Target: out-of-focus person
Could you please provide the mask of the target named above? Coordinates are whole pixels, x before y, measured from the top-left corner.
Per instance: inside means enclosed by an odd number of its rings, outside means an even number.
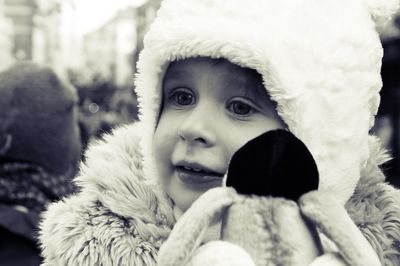
[[[24,62],[15,64],[0,74],[0,244],[0,264],[5,266],[18,265],[39,265],[42,260],[36,239],[37,231],[37,225],[41,212],[46,208],[47,204],[73,192],[74,186],[71,181],[77,171],[81,153],[81,142],[78,122],[77,95],[75,89],[62,81],[52,69],[29,62]]]

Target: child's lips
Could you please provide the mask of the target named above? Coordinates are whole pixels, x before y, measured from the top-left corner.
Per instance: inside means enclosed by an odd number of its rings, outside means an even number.
[[[220,174],[215,172],[211,172],[204,170],[200,168],[193,167],[193,168],[185,166],[176,166],[176,170],[178,174],[179,179],[183,182],[187,184],[195,185],[198,184],[202,184],[213,185],[218,186],[222,184],[223,174]]]

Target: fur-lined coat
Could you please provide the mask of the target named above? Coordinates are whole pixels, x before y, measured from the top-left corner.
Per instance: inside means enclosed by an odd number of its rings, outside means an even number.
[[[159,188],[153,170],[152,142],[162,105],[162,83],[165,72],[172,61],[196,57],[223,58],[239,66],[256,70],[261,76],[267,93],[277,105],[276,110],[291,132],[307,146],[316,162],[319,174],[318,190],[303,195],[298,204],[301,211],[335,244],[339,253],[349,265],[379,265],[379,260],[385,265],[400,265],[400,192],[384,182],[384,177],[378,166],[384,162],[386,156],[379,150],[376,138],[368,134],[379,106],[379,92],[382,86],[380,72],[383,50],[376,28],[387,20],[398,9],[398,0],[340,0],[308,1],[286,0],[279,1],[249,0],[163,0],[160,8],[144,39],[144,47],[138,60],[135,87],[138,98],[140,123],[121,128],[101,142],[89,148],[86,162],[82,165],[80,174],[75,180],[80,189],[79,193],[51,206],[44,216],[40,237],[46,265],[155,265],[158,258],[164,264],[163,255],[183,251],[165,248],[173,246],[179,227],[200,199],[196,201],[175,224],[174,209],[170,200]],[[311,266],[324,265],[318,256]],[[373,262],[368,262],[362,254],[372,254]],[[216,255],[223,254],[212,249]]]
[[[141,125],[137,123],[121,128],[89,148],[86,161],[81,167],[81,173],[75,180],[80,189],[78,193],[52,205],[44,215],[40,235],[45,265],[156,265],[159,248],[168,237],[175,223],[172,203],[156,184],[143,176],[142,156],[139,148]],[[400,192],[384,182],[384,177],[379,169],[371,167],[364,172],[354,194],[345,207],[355,223],[375,250],[384,265],[400,265]],[[384,156],[377,151],[377,158]]]

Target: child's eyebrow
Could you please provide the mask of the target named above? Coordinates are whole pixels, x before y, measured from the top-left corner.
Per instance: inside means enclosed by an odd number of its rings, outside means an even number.
[[[226,77],[225,85],[228,89],[230,86],[234,86],[241,90],[242,92],[255,97],[259,97],[261,95],[259,86],[260,86],[255,80],[232,74],[227,74]]]
[[[190,72],[183,70],[170,70],[172,71],[168,71],[164,77],[164,80],[181,80],[182,78],[186,78],[190,76]]]

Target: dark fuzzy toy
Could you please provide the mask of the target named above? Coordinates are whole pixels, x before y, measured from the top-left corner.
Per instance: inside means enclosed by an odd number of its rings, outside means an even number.
[[[297,201],[300,196],[307,192],[318,188],[319,176],[316,164],[311,154],[303,142],[288,131],[278,129],[278,130],[269,131],[251,140],[236,152],[232,157],[229,168],[226,185],[234,187],[240,194],[250,195],[282,197]]]

